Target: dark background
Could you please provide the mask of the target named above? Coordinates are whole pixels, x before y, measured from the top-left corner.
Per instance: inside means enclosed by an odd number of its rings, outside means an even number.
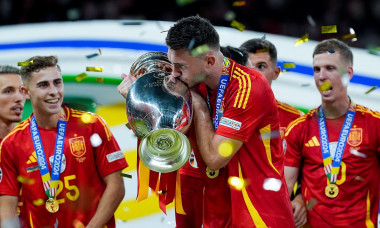
[[[334,37],[342,40],[342,36],[349,33],[349,27],[353,28],[357,36],[357,41],[353,42],[349,39],[344,41],[354,47],[368,48],[372,46],[380,46],[380,0],[255,0],[245,1],[245,6],[233,7],[233,1],[227,0],[157,0],[153,1],[141,0],[86,0],[82,1],[76,0],[0,0],[0,25],[20,24],[41,22],[104,19],[135,19],[154,20],[175,21],[183,17],[197,14],[210,20],[214,25],[223,26],[230,26],[230,19],[226,19],[227,15],[234,15],[235,20],[245,25],[246,29],[265,33],[269,33],[300,37],[306,33],[310,34],[310,39],[319,41],[328,38]],[[331,34],[321,34],[321,25],[336,25],[339,33]]]

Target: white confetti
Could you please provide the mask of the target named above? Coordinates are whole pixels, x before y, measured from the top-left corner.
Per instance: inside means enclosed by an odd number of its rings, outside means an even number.
[[[266,179],[265,179],[263,187],[266,190],[274,191],[276,192],[280,190],[282,185],[282,184],[281,180],[274,178],[268,178]]]
[[[356,150],[357,149],[351,148],[350,149],[350,153],[357,156],[364,158],[367,158],[367,155]]]
[[[93,147],[97,147],[101,145],[102,144],[102,140],[98,134],[96,133],[94,134],[90,137],[91,144]]]

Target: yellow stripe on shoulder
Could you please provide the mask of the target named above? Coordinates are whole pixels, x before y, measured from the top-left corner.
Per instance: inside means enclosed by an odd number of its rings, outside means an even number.
[[[289,123],[288,127],[286,129],[285,136],[287,136],[292,129],[297,125],[300,123],[304,122],[306,120],[307,116],[308,115],[304,115],[296,119]]]
[[[111,131],[102,117],[98,115],[94,115],[94,117],[98,119],[99,121],[103,126],[107,136],[107,140],[110,141],[112,137],[112,135]]]
[[[241,108],[245,109],[246,107],[247,102],[248,102],[252,84],[251,79],[248,73],[244,71],[240,68],[239,67],[235,67],[233,72],[232,73],[232,78],[237,79],[239,82],[239,88],[237,93],[235,99],[233,107],[237,108]]]
[[[285,103],[281,102],[277,100],[277,104],[278,108],[282,108],[281,109],[294,114],[302,116],[301,115],[304,113],[302,112],[298,109]]]
[[[370,109],[367,107],[360,105],[357,104],[356,107],[356,111],[364,113],[367,113],[376,118],[379,118],[380,120],[380,112],[376,111],[374,111]]]

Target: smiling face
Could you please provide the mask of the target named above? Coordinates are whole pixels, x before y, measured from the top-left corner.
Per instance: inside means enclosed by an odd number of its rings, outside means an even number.
[[[257,70],[264,75],[270,85],[271,85],[272,81],[277,79],[279,75],[280,71],[280,67],[275,66],[273,62],[271,61],[270,60],[270,56],[268,52],[264,52],[260,53],[249,53],[249,58],[253,66],[252,68]]]
[[[18,74],[1,74],[0,77],[0,119],[2,122],[9,123],[17,122],[21,121],[23,108],[24,107],[25,99],[21,92],[22,83],[21,78]]]
[[[322,102],[333,102],[338,100],[347,98],[347,84],[344,82],[346,78],[351,79],[353,75],[353,69],[347,62],[343,61],[338,50],[331,54],[327,52],[315,55],[313,59],[313,67],[315,83],[322,97]],[[332,85],[327,87],[327,90],[320,87],[325,83]]]
[[[64,89],[62,77],[60,72],[57,67],[46,67],[37,72],[33,72],[29,80],[25,81],[25,87],[23,87],[23,91],[28,99],[30,99],[33,107],[34,113],[38,114],[43,117],[48,117],[60,113],[63,100],[64,93]]]

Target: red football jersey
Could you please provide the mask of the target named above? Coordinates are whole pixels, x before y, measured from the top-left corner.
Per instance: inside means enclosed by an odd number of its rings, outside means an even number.
[[[59,203],[59,209],[57,213],[51,213],[46,210],[45,205],[47,198],[45,194],[30,130],[30,117],[17,126],[3,141],[0,151],[0,164],[3,174],[3,178],[0,182],[0,194],[18,196],[21,186],[23,190],[23,206],[25,227],[54,227],[55,223],[60,227],[74,227],[74,221],[80,221],[86,226],[95,213],[100,199],[106,186],[102,178],[116,171],[123,169],[128,166],[124,156],[110,130],[102,118],[91,113],[92,121],[86,124],[81,121],[82,112],[64,107],[66,113],[67,123],[60,177],[56,198]],[[47,129],[39,128],[41,138],[50,172],[53,159],[56,135],[57,129]],[[115,227],[115,221],[112,217],[106,225],[110,227]],[[21,183],[17,181],[18,176],[22,179]]]
[[[284,136],[286,128],[291,122],[304,114],[303,112],[285,103],[284,103],[277,100],[276,101],[279,113],[280,129],[281,138],[284,138]]]
[[[294,227],[292,210],[283,173],[284,158],[281,141],[279,134],[279,120],[276,102],[272,91],[266,79],[257,71],[247,67],[242,66],[231,60],[231,65],[229,82],[225,90],[221,111],[223,111],[223,115],[215,134],[217,134],[244,142],[240,149],[231,160],[228,165],[228,177],[239,177],[245,179],[249,184],[241,190],[231,189],[232,219],[232,226],[237,227]],[[211,105],[215,110],[216,93],[211,93]],[[267,188],[266,183],[273,181],[277,184],[274,188]]]
[[[307,114],[299,118],[290,124],[286,132],[285,137],[287,144],[285,165],[300,168],[302,193],[306,203],[309,204],[308,216],[308,220],[312,227],[372,227],[376,226],[379,202],[380,146],[380,114],[360,105],[356,105],[356,114],[348,138],[342,159],[341,165],[336,184],[339,188],[339,192],[335,199],[328,198],[325,194],[325,188],[328,182],[324,169],[318,121],[318,109],[313,109]],[[329,140],[330,153],[335,154],[336,147],[341,130],[345,119],[345,115],[336,119],[326,119],[326,123]]]

